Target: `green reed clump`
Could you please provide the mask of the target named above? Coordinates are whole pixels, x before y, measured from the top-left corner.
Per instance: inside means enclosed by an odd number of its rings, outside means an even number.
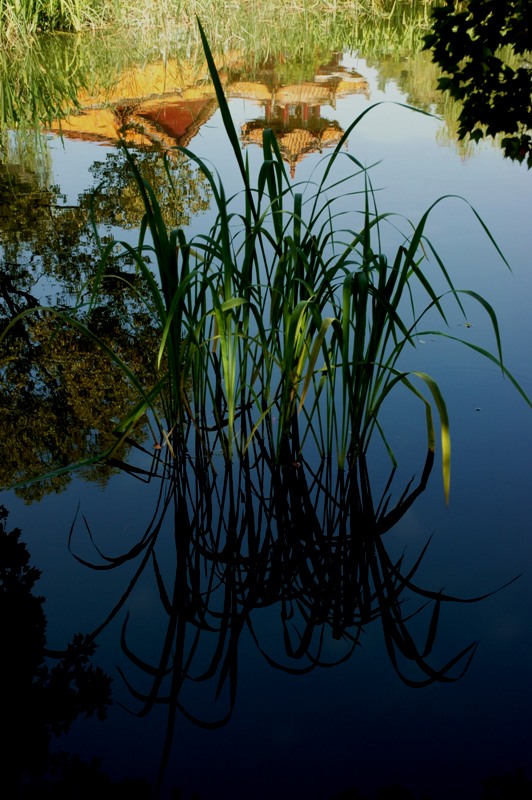
[[[183,230],[167,231],[155,193],[139,172],[132,155],[127,155],[146,209],[138,245],[111,242],[105,247],[92,292],[96,299],[109,256],[120,252],[134,258],[149,287],[161,334],[157,373],[150,387],[139,387],[140,403],[117,428],[126,437],[149,409],[172,447],[188,450],[192,436],[208,453],[219,447],[228,461],[243,454],[258,431],[280,460],[288,437],[302,446],[309,440],[323,457],[334,455],[341,468],[352,466],[360,454],[365,453],[376,428],[394,458],[378,419],[381,407],[397,386],[405,387],[420,403],[425,415],[428,450],[435,450],[434,409],[439,417],[445,495],[450,486],[450,442],[448,413],[439,386],[427,373],[404,369],[405,351],[413,351],[423,318],[431,311],[446,325],[445,301],[452,300],[461,308],[461,295],[467,295],[486,309],[492,325],[496,347],[495,355],[467,342],[463,342],[498,364],[504,372],[498,324],[492,307],[476,293],[458,290],[424,230],[435,202],[390,253],[383,245],[382,227],[397,224],[390,214],[378,213],[368,170],[342,149],[345,140],[367,112],[358,116],[328,160],[317,183],[293,188],[288,178],[275,137],[270,130],[264,133],[262,162],[256,182],[252,181],[248,162],[244,159],[205,35],[200,29],[224,124],[242,180],[242,196],[227,198],[223,184],[208,165],[190,151],[182,149],[204,174],[212,190],[217,216],[210,232],[187,239]],[[442,294],[436,293],[424,270],[429,252],[448,289]],[[347,159],[352,171],[346,178],[341,159]],[[157,264],[157,278],[152,275],[150,258]],[[491,234],[476,216],[496,248]]]
[[[335,457],[340,468],[351,469],[377,432],[395,460],[379,417],[384,402],[401,386],[418,401],[425,421],[428,451],[436,450],[435,411],[439,422],[444,492],[448,498],[450,483],[450,424],[441,389],[428,374],[405,366],[407,357],[414,355],[417,337],[430,334],[455,338],[444,332],[420,330],[427,314],[446,325],[446,306],[450,300],[460,308],[463,295],[479,304],[488,315],[494,332],[495,354],[464,341],[466,345],[496,363],[531,404],[503,364],[499,331],[494,309],[475,292],[456,289],[441,258],[424,233],[436,200],[416,224],[406,223],[406,233],[400,233],[401,218],[378,211],[368,169],[342,149],[344,142],[368,110],[353,122],[330,157],[322,162],[322,175],[302,187],[291,185],[273,132],[264,132],[262,161],[256,179],[252,179],[249,163],[244,159],[207,40],[200,25],[200,33],[226,130],[242,181],[242,193],[230,198],[216,173],[190,150],[179,148],[203,174],[211,188],[217,218],[209,231],[188,237],[183,229],[168,230],[154,190],[138,170],[134,157],[125,150],[145,208],[137,244],[112,241],[101,247],[101,259],[90,287],[90,308],[96,304],[107,274],[123,258],[143,276],[146,293],[135,297],[144,301],[159,331],[160,343],[152,381],[141,380],[122,356],[85,326],[75,312],[54,311],[57,318],[89,336],[118,365],[138,394],[138,402],[116,426],[116,447],[134,435],[135,427],[149,420],[159,447],[167,444],[178,458],[219,454],[228,462],[243,455],[256,438],[266,446],[267,456],[280,462],[305,448],[314,448],[321,457]],[[437,292],[425,271],[429,255],[445,291]],[[395,230],[395,245],[384,244]],[[497,250],[491,234],[476,216]],[[100,458],[112,456],[111,447]]]

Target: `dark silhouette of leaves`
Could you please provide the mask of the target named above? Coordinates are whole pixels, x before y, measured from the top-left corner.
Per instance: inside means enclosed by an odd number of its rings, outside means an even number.
[[[432,31],[425,38],[425,49],[432,50],[432,57],[445,74],[439,81],[440,88],[462,103],[462,110],[459,117],[459,135],[462,139],[467,136],[477,142],[484,137],[505,134],[501,143],[506,156],[532,167],[532,62],[532,0],[446,0],[443,4],[434,6]]]

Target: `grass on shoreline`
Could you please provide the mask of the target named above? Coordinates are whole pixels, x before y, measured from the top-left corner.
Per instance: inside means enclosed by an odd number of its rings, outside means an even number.
[[[127,32],[156,30],[164,35],[176,37],[197,37],[196,18],[207,20],[206,31],[212,46],[246,35],[252,35],[254,30],[275,19],[277,24],[285,20],[289,26],[292,19],[303,15],[309,26],[319,25],[327,30],[341,18],[349,18],[352,22],[365,17],[389,17],[404,10],[409,14],[425,14],[433,0],[416,0],[412,2],[389,0],[295,0],[202,0],[143,0],[133,6],[117,0],[111,4],[103,0],[25,0],[15,3],[10,0],[0,0],[0,41],[4,47],[26,47],[42,32],[79,32],[84,30],[109,29]]]

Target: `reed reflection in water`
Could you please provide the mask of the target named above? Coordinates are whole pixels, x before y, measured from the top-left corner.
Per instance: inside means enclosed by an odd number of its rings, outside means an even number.
[[[435,455],[429,451],[419,479],[412,478],[394,500],[394,471],[375,500],[365,457],[360,457],[351,471],[340,471],[328,460],[308,463],[287,440],[281,463],[274,461],[263,441],[257,438],[253,452],[216,474],[208,455],[182,460],[158,457],[150,471],[132,470],[143,480],[160,481],[157,503],[149,526],[127,551],[110,557],[85,519],[84,526],[96,550],[95,561],[76,555],[74,536],[81,533],[74,522],[69,545],[78,561],[95,570],[116,570],[131,561],[136,567],[117,604],[89,638],[95,641],[119,611],[127,608],[142,575],[149,572],[157,587],[163,631],[158,650],[140,647],[135,636],[139,613],[124,616],[120,645],[128,666],[119,669],[131,695],[131,710],[142,717],[163,703],[168,711],[156,792],[159,796],[172,752],[176,721],[180,714],[203,729],[221,727],[229,721],[237,700],[240,637],[246,630],[271,668],[302,675],[320,667],[333,667],[350,659],[359,648],[365,628],[379,622],[390,661],[400,680],[412,688],[457,680],[465,673],[475,653],[476,643],[469,643],[440,662],[433,654],[442,608],[449,603],[473,602],[482,598],[463,599],[420,585],[416,576],[429,542],[413,560],[389,556],[384,535],[390,532],[426,488]],[[213,700],[210,713],[199,712],[183,698],[190,683],[202,684],[201,694]],[[268,631],[265,636],[260,620],[266,608],[275,611],[279,641]],[[159,625],[152,617],[150,627]]]

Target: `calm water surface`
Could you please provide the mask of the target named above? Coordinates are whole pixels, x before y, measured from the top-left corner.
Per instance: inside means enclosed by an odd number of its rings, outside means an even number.
[[[427,335],[407,358],[409,368],[427,371],[439,381],[449,406],[453,447],[451,502],[446,506],[437,462],[425,491],[384,540],[390,553],[412,564],[430,535],[433,540],[416,577],[422,587],[469,598],[489,592],[521,574],[513,585],[477,604],[444,607],[431,662],[439,666],[475,640],[480,643],[470,668],[460,681],[413,689],[399,681],[386,652],[379,620],[366,626],[354,656],[339,666],[296,676],[270,668],[245,629],[240,637],[237,702],[230,723],[218,730],[203,730],[179,715],[165,785],[206,798],[331,798],[353,786],[373,797],[380,786],[400,785],[435,800],[478,797],[482,778],[523,768],[532,778],[532,689],[532,588],[531,485],[532,411],[492,363],[451,341]],[[493,234],[511,266],[509,273],[464,200],[449,198],[435,208],[427,231],[458,287],[476,290],[493,304],[498,314],[507,366],[532,395],[532,271],[532,183],[525,169],[504,161],[496,148],[485,145],[464,160],[455,146],[442,142],[441,122],[390,103],[406,100],[394,81],[379,89],[378,70],[356,55],[344,55],[341,65],[356,69],[368,82],[368,93],[348,95],[320,108],[321,119],[335,120],[343,130],[369,105],[387,101],[367,115],[349,138],[347,152],[372,169],[380,211],[392,211],[416,221],[433,201],[443,195],[461,195],[476,209]],[[21,526],[35,565],[43,572],[38,591],[45,595],[49,646],[61,647],[74,632],[93,630],[124,591],[133,568],[95,573],[73,559],[67,548],[68,534],[78,506],[105,552],[117,552],[138,538],[150,520],[158,486],[116,474],[104,489],[75,477],[66,492],[27,506],[11,492],[1,493],[11,526]],[[104,767],[116,776],[155,777],[164,732],[165,706],[140,719],[120,707],[137,708],[116,670],[119,665],[135,683],[135,671],[118,647],[123,614],[102,634],[97,659],[114,678],[115,703],[106,722],[77,722],[62,747],[85,756],[102,755]],[[420,411],[398,393],[384,410],[382,418],[399,459],[395,499],[413,475],[421,476],[424,454]],[[53,180],[71,205],[91,185],[90,166],[113,151],[113,145],[49,136]],[[144,577],[128,601],[130,641],[147,657],[157,658],[164,629],[154,577]],[[228,187],[235,180],[235,164],[216,111],[189,142],[194,153],[211,161]],[[448,331],[486,347],[495,347],[486,313],[466,302],[467,320],[451,310]],[[279,607],[271,607],[254,615],[262,644],[271,653],[283,653]],[[213,720],[213,685],[189,683],[182,697],[197,714]],[[230,105],[237,128],[266,114],[264,104],[236,97]],[[369,459],[370,478],[378,496],[390,467],[378,447]],[[310,180],[321,155],[310,152],[295,165],[294,183]],[[161,562],[174,563],[173,521],[169,518],[161,533]],[[73,549],[88,558],[91,552],[81,520],[74,531]],[[211,222],[212,211],[206,211],[190,223],[198,231]],[[251,143],[246,147],[253,169],[257,170],[260,148]],[[330,639],[327,653],[333,660],[343,645]]]

